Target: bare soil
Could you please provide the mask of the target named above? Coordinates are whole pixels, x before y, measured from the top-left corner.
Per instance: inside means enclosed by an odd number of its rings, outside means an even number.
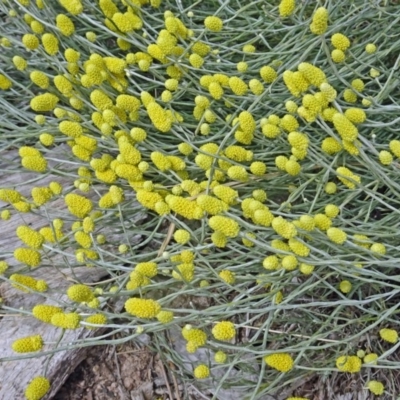
[[[53,400],[108,400],[112,399],[125,400],[197,400],[211,398],[200,393],[184,394],[183,388],[171,373],[171,369],[162,363],[159,356],[145,347],[136,347],[129,345],[124,345],[120,348],[115,346],[96,346],[90,350],[87,357],[69,377]]]

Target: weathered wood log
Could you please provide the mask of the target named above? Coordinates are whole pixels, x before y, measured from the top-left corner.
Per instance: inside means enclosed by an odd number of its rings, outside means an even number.
[[[42,352],[50,352],[58,348],[64,348],[70,344],[94,337],[100,334],[104,329],[89,329],[63,330],[37,320],[24,311],[30,311],[37,304],[55,304],[66,299],[65,293],[68,286],[77,281],[88,283],[98,282],[107,274],[107,270],[99,268],[78,267],[70,268],[65,263],[66,258],[55,250],[51,250],[49,260],[43,260],[43,265],[28,274],[38,279],[45,279],[50,291],[42,293],[25,293],[12,287],[9,282],[3,282],[0,286],[0,294],[3,306],[22,310],[11,314],[9,310],[0,310],[2,317],[0,321],[0,399],[9,400],[24,399],[24,391],[30,380],[35,376],[44,375],[51,381],[51,389],[44,399],[49,399],[53,397],[71,373],[85,357],[90,347],[84,347],[65,350],[42,356]],[[11,219],[7,221],[0,221],[0,259],[9,263],[10,269],[7,274],[18,272],[22,267],[13,257],[13,250],[21,244],[15,233],[17,226],[24,224],[36,229],[49,225],[49,220],[59,217],[61,213],[66,216],[64,200],[59,198],[37,211],[21,214],[14,212]],[[47,186],[52,180],[70,186],[72,179],[53,174],[54,161],[49,163],[49,173],[38,178],[38,174],[29,172],[17,173],[16,165],[21,162],[16,150],[0,153],[0,188],[15,188],[24,196],[29,197],[33,186]],[[14,340],[39,333],[44,338],[45,346],[38,354],[29,354],[30,358],[26,358],[26,354],[15,354],[10,346]],[[54,152],[53,158],[61,160],[65,153],[65,146],[59,146]],[[0,201],[0,211],[9,205]],[[71,260],[74,260],[74,254],[71,248]],[[77,168],[69,166],[70,171]],[[15,356],[20,359],[11,361]]]
[[[61,346],[98,335],[101,331],[100,329],[90,330],[83,328],[64,331],[53,326],[46,324],[32,317],[16,314],[12,316],[4,316],[0,322],[0,399],[24,399],[23,393],[30,380],[37,375],[45,375],[51,382],[51,390],[45,398],[50,399],[59,389],[70,374],[85,357],[88,347],[57,352],[50,356],[42,356],[38,353],[33,358],[14,361],[2,361],[6,358],[19,356],[11,350],[11,343],[19,338],[36,334],[40,334],[46,344],[42,351],[50,351],[57,346]],[[31,310],[37,303],[45,303],[45,299],[41,295],[18,292],[4,283],[0,288],[0,292],[4,302],[13,306],[17,305],[25,310]],[[50,275],[45,268],[38,271],[37,277],[46,276],[47,281],[53,292],[60,292],[59,298],[62,299],[62,294],[71,283],[56,274]],[[103,270],[84,267],[74,268],[75,275],[83,282],[93,282],[98,280],[107,273]]]

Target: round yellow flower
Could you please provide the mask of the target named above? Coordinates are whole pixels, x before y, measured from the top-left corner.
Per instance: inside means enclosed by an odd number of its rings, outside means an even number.
[[[216,32],[218,32],[222,30],[223,24],[222,20],[218,17],[214,16],[208,16],[204,21],[204,23],[205,27],[211,31]]]
[[[146,277],[151,278],[155,277],[157,274],[157,264],[154,262],[141,262],[143,263],[138,263],[135,268],[135,271],[141,274]]]
[[[155,318],[160,311],[161,311],[161,307],[157,301],[151,299],[131,298],[125,302],[125,307],[128,313],[133,315],[137,317],[146,319]]]
[[[353,373],[359,372],[361,368],[362,364],[362,362],[360,358],[356,356],[339,356],[336,361],[336,365],[339,370],[339,371]]]
[[[280,4],[279,5],[279,12],[281,17],[286,17],[290,16],[293,12],[295,8],[296,5],[295,0],[281,0]]]
[[[365,50],[368,54],[372,54],[376,52],[377,48],[375,44],[371,43],[368,43],[365,48]]]
[[[233,271],[226,270],[224,270],[218,273],[219,276],[222,280],[231,285],[234,284],[235,280],[235,273],[231,272]]]
[[[338,49],[334,49],[331,53],[332,60],[336,63],[340,63],[344,61],[345,59],[345,54],[342,50]]]
[[[234,220],[228,217],[220,216],[214,216],[209,219],[209,225],[214,231],[219,232],[224,234],[225,236],[234,238],[235,237],[239,234],[239,230],[240,228],[238,223]]]
[[[381,382],[373,380],[367,383],[367,388],[374,394],[378,396],[383,394],[384,392],[384,386]]]
[[[85,319],[84,321],[95,325],[102,325],[106,324],[107,320],[107,317],[102,314],[93,314]],[[91,326],[85,326],[86,329],[94,329],[97,327]]]
[[[214,358],[215,362],[220,363],[225,363],[227,358],[227,354],[224,352],[220,350],[215,353]]]
[[[209,377],[210,373],[209,367],[204,364],[201,364],[194,369],[194,375],[196,379],[204,379],[208,377]]]
[[[378,355],[375,353],[371,353],[364,356],[363,361],[365,364],[371,363],[370,364],[376,365],[377,363]]]
[[[72,301],[79,302],[89,302],[94,299],[94,295],[92,291],[88,286],[81,284],[77,284],[69,287],[67,291],[67,295]]]
[[[347,50],[350,45],[350,40],[344,35],[340,33],[335,33],[331,38],[332,45],[337,49],[344,51]]]
[[[384,340],[388,342],[393,344],[397,342],[398,340],[398,334],[396,330],[392,329],[384,328],[379,331],[380,337]]]
[[[39,400],[43,398],[49,390],[50,388],[50,383],[48,379],[42,376],[38,376],[34,378],[31,381],[28,385],[25,391],[25,396],[27,400]]]
[[[156,316],[157,320],[163,324],[166,324],[172,321],[173,321],[174,316],[173,312],[169,311],[160,311]]]
[[[339,288],[341,292],[346,294],[350,292],[352,288],[352,284],[348,280],[344,280],[340,282],[339,287]]]
[[[284,373],[289,371],[293,368],[294,364],[294,362],[291,356],[287,353],[275,353],[277,354],[272,354],[264,357],[264,360],[267,365],[279,371]]]
[[[32,313],[34,317],[42,321],[43,322],[50,323],[52,318],[54,314],[62,313],[62,309],[56,306],[49,305],[45,304],[38,304],[40,305],[36,305],[32,310]]]
[[[38,48],[39,46],[39,39],[33,34],[25,34],[22,38],[22,42],[28,50],[34,50]]]
[[[223,341],[227,341],[232,340],[235,336],[236,332],[235,327],[233,323],[229,321],[221,321],[216,324],[212,329],[212,333],[215,339]]]
[[[334,227],[327,229],[327,235],[329,239],[333,242],[338,244],[342,244],[346,241],[347,237],[346,233],[342,230],[338,228]]]
[[[80,315],[74,312],[69,313],[65,313],[61,312],[63,313],[58,313],[53,315],[51,319],[51,324],[57,327],[64,329],[71,329],[73,330],[78,328],[79,326],[80,319]]]

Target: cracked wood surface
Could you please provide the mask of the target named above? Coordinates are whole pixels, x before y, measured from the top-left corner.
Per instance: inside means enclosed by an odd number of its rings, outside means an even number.
[[[58,346],[65,348],[72,342],[76,343],[93,338],[101,333],[102,329],[91,330],[83,328],[65,331],[44,323],[30,316],[29,312],[37,303],[56,304],[65,303],[65,292],[67,287],[77,280],[86,283],[97,282],[108,273],[105,269],[82,267],[66,268],[64,255],[48,250],[49,256],[43,256],[41,265],[30,274],[37,279],[44,279],[48,283],[49,291],[38,294],[24,293],[15,289],[7,282],[3,281],[0,285],[0,294],[3,306],[21,310],[21,312],[12,312],[9,316],[5,310],[1,310],[0,329],[0,399],[24,399],[23,393],[30,380],[37,375],[45,375],[51,382],[51,389],[44,399],[49,399],[54,396],[70,374],[85,357],[89,347],[55,352],[49,356],[40,356],[41,353],[50,352]],[[6,276],[19,271],[26,272],[26,268],[17,263],[13,257],[13,250],[21,244],[14,231],[20,224],[28,225],[35,229],[39,229],[44,226],[49,226],[48,218],[52,219],[60,216],[68,216],[63,199],[59,198],[34,212],[21,214],[15,211],[8,205],[0,201],[0,212],[6,208],[11,209],[12,217],[7,221],[0,220],[0,259],[8,262],[10,266]],[[49,173],[40,175],[28,172],[19,173],[20,158],[16,150],[0,152],[0,188],[14,188],[29,199],[32,186],[46,186],[53,180],[69,186],[71,179],[51,173],[55,162],[49,162]],[[26,354],[17,354],[12,351],[11,345],[14,340],[35,334],[41,334],[46,344],[38,356],[28,359]],[[58,146],[51,158],[62,157],[65,151],[65,146]],[[19,359],[10,361],[11,356]]]

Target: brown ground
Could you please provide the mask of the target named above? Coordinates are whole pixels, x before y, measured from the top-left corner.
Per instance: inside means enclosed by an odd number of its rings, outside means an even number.
[[[168,368],[162,364],[158,356],[150,352],[146,347],[140,348],[135,348],[125,344],[121,349],[111,346],[102,347],[98,346],[91,349],[87,357],[69,377],[54,399],[59,400],[108,400],[112,399],[125,400],[193,400],[208,399],[212,396],[204,395],[184,395],[181,387],[168,372]],[[370,399],[367,397],[350,396],[346,397],[337,397],[334,392],[329,390],[327,383],[315,378],[301,385],[302,387],[294,391],[293,395],[304,396],[311,400],[325,400],[336,399],[347,400]],[[355,384],[355,393],[360,389],[359,385]],[[271,395],[271,399],[280,399]],[[165,384],[168,375],[168,386]]]
[[[184,397],[181,386],[168,371],[168,367],[163,365],[159,357],[146,348],[135,348],[129,345],[125,345],[120,349],[114,346],[101,346],[93,347],[89,352],[88,356],[69,377],[54,399],[59,400],[108,400],[112,399],[125,400],[170,400],[174,399],[187,400],[208,399],[207,395],[199,397],[194,394],[189,394],[189,397]]]
[[[181,386],[169,372],[169,368],[162,363],[159,357],[145,347],[136,348],[126,344],[122,348],[108,346],[104,347],[98,346],[91,349],[87,357],[70,376],[63,386],[54,398],[56,400],[174,400],[190,400],[211,399],[210,395],[194,393],[184,394]],[[315,376],[307,381],[294,385],[291,396],[305,397],[310,400],[397,400],[391,395],[373,396],[365,390],[357,375],[334,374],[328,377]],[[268,400],[281,400],[281,396],[268,396]]]

